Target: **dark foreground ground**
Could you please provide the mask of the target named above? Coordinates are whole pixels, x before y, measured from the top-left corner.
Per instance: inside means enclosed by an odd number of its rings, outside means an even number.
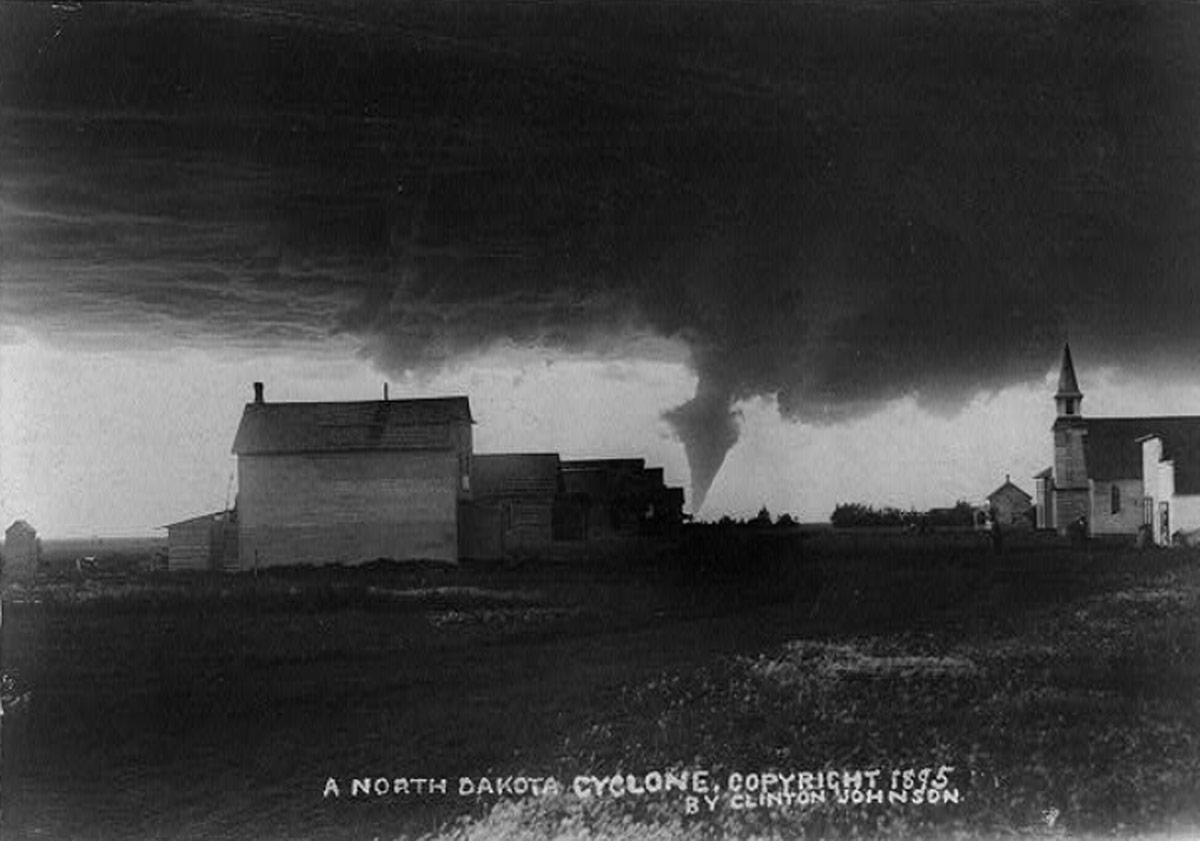
[[[959,837],[1200,837],[1200,558],[1195,554],[1010,542],[998,557],[969,537],[720,537],[710,533],[660,557],[539,566],[299,571],[255,578],[115,575],[44,580],[5,589],[3,608],[4,717],[1,836],[6,839],[386,839],[432,835],[466,838]],[[683,792],[634,794],[571,784],[576,777],[634,775],[634,787],[650,785],[667,773],[706,772],[712,806]],[[826,789],[826,797],[759,798],[763,788],[786,790],[768,775],[867,771],[861,788]],[[517,796],[553,776],[563,793]],[[864,802],[873,771],[884,803]],[[446,780],[446,792],[417,792],[427,779]]]

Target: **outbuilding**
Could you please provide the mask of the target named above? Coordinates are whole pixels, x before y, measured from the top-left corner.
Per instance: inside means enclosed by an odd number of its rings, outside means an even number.
[[[3,571],[9,575],[19,575],[32,573],[36,570],[40,561],[41,546],[36,529],[24,520],[17,520],[6,529],[3,556]]]
[[[237,511],[220,511],[191,518],[167,525],[168,540],[167,569],[171,571],[217,571],[236,568],[238,561]]]
[[[990,512],[996,523],[1005,528],[1029,528],[1033,526],[1032,514],[1033,497],[1013,483],[1010,476],[1006,475],[1005,482],[987,497]]]

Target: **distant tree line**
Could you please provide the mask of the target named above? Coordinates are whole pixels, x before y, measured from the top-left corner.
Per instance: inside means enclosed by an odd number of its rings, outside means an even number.
[[[775,520],[764,505],[753,518],[743,519],[736,519],[726,515],[720,518],[714,525],[726,528],[738,527],[763,528],[769,528],[773,527],[788,528],[799,525],[798,520],[789,513],[784,513]]]
[[[959,500],[952,508],[937,508],[926,511],[904,510],[893,507],[878,508],[864,503],[841,503],[836,506],[830,518],[832,525],[837,528],[872,527],[891,527],[925,529],[973,526],[974,508],[969,502]]]
[[[656,560],[659,572],[692,593],[709,591],[720,596],[720,604],[727,604],[729,598],[768,602],[792,597],[797,590],[817,586],[813,565],[800,564],[808,537],[795,514],[785,513],[775,516],[763,505],[755,516],[740,518],[727,515],[717,520],[692,522],[683,528],[679,537]]]

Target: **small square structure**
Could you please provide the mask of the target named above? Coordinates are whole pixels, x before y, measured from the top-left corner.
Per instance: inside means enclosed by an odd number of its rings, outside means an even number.
[[[221,511],[195,517],[167,525],[168,538],[167,571],[219,571],[236,567],[238,559],[237,515],[235,511]]]
[[[24,520],[17,520],[6,529],[1,569],[7,577],[29,575],[37,571],[41,555],[41,545],[36,529]]]

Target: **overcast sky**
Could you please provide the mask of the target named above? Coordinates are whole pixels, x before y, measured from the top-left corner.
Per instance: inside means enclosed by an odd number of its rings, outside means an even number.
[[[1063,340],[1070,336],[1088,413],[1200,413],[1200,5],[1193,3],[840,2],[547,3],[296,0],[289,2],[0,4],[0,519],[27,518],[46,535],[137,532],[225,505],[233,462],[228,450],[252,380],[266,380],[268,399],[373,399],[390,380],[394,396],[469,393],[479,450],[642,456],[663,467],[705,517],[769,509],[820,521],[843,499],[924,507],[984,496],[1011,473],[1020,485],[1049,463],[1053,381]]]

